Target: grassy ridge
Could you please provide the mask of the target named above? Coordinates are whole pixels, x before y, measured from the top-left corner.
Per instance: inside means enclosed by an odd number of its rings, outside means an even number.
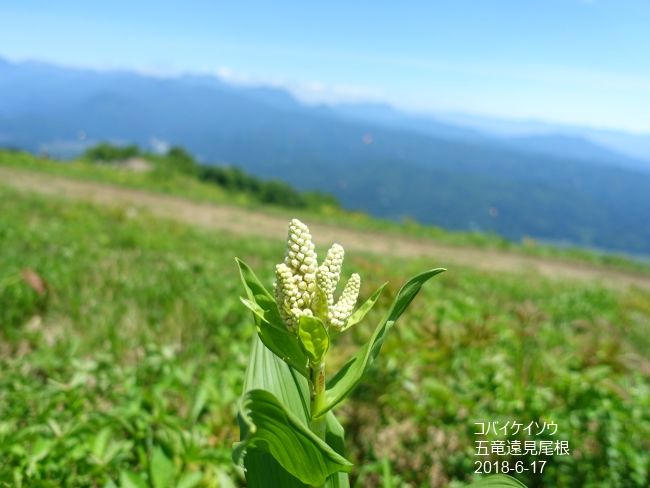
[[[234,417],[252,332],[251,319],[237,300],[240,293],[233,257],[245,258],[269,284],[273,267],[282,257],[283,243],[239,238],[153,218],[128,208],[112,210],[20,193],[0,186],[0,326],[2,354],[0,361],[0,486],[167,486],[172,477],[179,486],[238,486],[242,480],[229,461],[230,447],[237,435]],[[537,276],[497,275],[453,268],[440,279],[427,285],[414,307],[388,337],[385,354],[350,402],[341,408],[341,417],[348,432],[350,456],[358,464],[353,478],[362,486],[377,486],[388,469],[396,483],[422,487],[469,479],[474,469],[475,421],[555,421],[558,426],[557,438],[570,441],[572,456],[549,459],[544,475],[523,474],[520,479],[537,486],[647,486],[650,481],[650,374],[648,328],[650,321],[650,294],[638,290],[614,291],[587,284],[550,282]],[[370,320],[379,319],[404,278],[437,263],[349,254],[344,271],[361,273],[363,296],[387,279],[391,285]],[[362,342],[370,329],[362,325],[345,340]],[[348,347],[336,346],[342,363]],[[80,166],[65,171],[97,171]]]
[[[240,191],[229,191],[218,185],[198,179],[192,172],[173,167],[165,157],[145,155],[152,164],[153,170],[140,172],[105,164],[98,164],[82,159],[64,163],[38,158],[28,153],[0,150],[0,165],[49,173],[78,179],[102,182],[178,196],[196,201],[243,206],[265,212],[289,216],[290,212],[279,206],[262,204],[253,194]],[[312,220],[341,226],[406,235],[456,246],[496,249],[532,256],[555,258],[581,262],[639,273],[650,274],[650,261],[634,260],[622,255],[592,251],[576,248],[547,245],[531,239],[525,239],[520,243],[511,242],[494,234],[450,231],[409,220],[399,223],[371,217],[362,212],[347,211],[329,203],[327,197],[321,195],[310,208],[300,210],[305,215],[309,215]]]

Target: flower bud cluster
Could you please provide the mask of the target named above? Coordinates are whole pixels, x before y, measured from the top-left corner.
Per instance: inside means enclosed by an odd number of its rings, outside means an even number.
[[[314,299],[316,287],[317,257],[308,227],[297,219],[293,219],[289,227],[286,256],[283,263],[276,265],[275,296],[282,318],[290,329],[295,329],[301,315],[313,315],[310,307]]]
[[[318,269],[317,276],[317,283],[319,287],[324,293],[327,299],[328,306],[331,307],[334,303],[334,294],[337,285],[340,279],[341,270],[344,256],[344,248],[335,242],[329,250],[323,263]]]
[[[360,278],[358,274],[352,274],[339,299],[335,304],[334,295],[340,278],[345,249],[338,244],[334,244],[327,253],[322,265],[318,266],[316,252],[307,226],[295,218],[290,223],[285,257],[284,262],[276,266],[275,296],[281,316],[288,328],[295,331],[301,316],[314,316],[316,309],[320,315],[326,310],[326,317],[321,316],[328,324],[340,330],[352,312],[358,297],[360,285]],[[320,303],[319,297],[325,297],[326,304]]]
[[[338,329],[342,328],[354,309],[356,303],[358,298],[360,287],[360,277],[357,273],[351,274],[351,276],[345,286],[341,296],[336,304],[329,311],[329,321],[332,326]]]

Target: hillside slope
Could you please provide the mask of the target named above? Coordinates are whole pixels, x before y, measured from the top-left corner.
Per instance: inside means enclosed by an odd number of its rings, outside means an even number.
[[[226,205],[196,203],[185,199],[95,182],[74,180],[35,172],[0,167],[0,181],[20,190],[113,206],[129,205],[146,210],[154,215],[210,228],[224,230],[239,235],[281,240],[284,236],[284,226],[290,215],[283,216]],[[387,233],[372,232],[315,223],[311,228],[327,241],[337,240],[347,248],[353,250],[397,257],[426,257],[451,265],[466,266],[487,271],[514,272],[522,273],[533,271],[548,277],[560,279],[572,279],[589,282],[599,282],[606,286],[623,287],[632,285],[650,290],[650,276],[558,259],[525,256],[493,250],[457,247],[437,243],[428,239],[419,239]],[[291,214],[300,215],[301,211],[297,210]]]
[[[488,137],[475,137],[452,127],[437,127],[435,134],[348,118],[328,108],[303,106],[281,90],[231,86],[210,77],[153,78],[126,72],[101,73],[60,68],[48,65],[3,63],[0,68],[0,138],[2,144],[55,153],[71,153],[100,138],[156,146],[169,142],[183,145],[207,162],[229,162],[262,177],[282,179],[302,189],[318,189],[334,194],[345,207],[397,220],[407,217],[452,229],[492,231],[513,240],[530,237],[620,251],[650,254],[650,228],[645,221],[650,212],[650,173],[623,168],[611,159],[592,161],[518,149]]]
[[[232,466],[231,451],[239,436],[236,414],[255,326],[250,311],[239,302],[243,293],[234,256],[249,262],[265,286],[272,287],[274,265],[283,258],[287,215],[271,221],[268,215],[221,206],[201,205],[168,196],[41,174],[2,170],[0,177],[0,407],[0,486],[245,486],[241,471]],[[449,271],[424,286],[410,308],[387,335],[382,351],[353,395],[335,409],[346,432],[346,454],[355,463],[350,486],[410,486],[420,488],[459,486],[477,477],[475,449],[477,438],[475,421],[554,422],[558,435],[527,435],[523,429],[506,437],[521,443],[560,440],[568,443],[571,455],[541,457],[528,452],[501,458],[512,465],[544,462],[543,473],[531,470],[513,474],[528,486],[619,486],[646,488],[650,480],[649,337],[650,291],[634,287],[604,287],[590,279],[549,279],[530,269],[521,274],[472,269],[490,254],[462,255],[470,266],[455,265],[442,254],[403,257],[414,242],[312,224],[313,238],[321,249],[335,239],[347,245],[343,274],[361,274],[361,303],[382,283],[388,283],[375,308],[344,336],[333,339],[328,362],[328,380],[370,336],[406,278],[434,265],[448,266]],[[364,253],[366,247],[386,239],[385,255]]]

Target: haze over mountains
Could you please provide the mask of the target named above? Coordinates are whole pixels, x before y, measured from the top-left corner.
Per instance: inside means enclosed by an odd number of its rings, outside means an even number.
[[[168,144],[183,145],[204,162],[237,165],[259,176],[283,179],[302,189],[318,189],[334,193],[345,206],[392,219],[411,218],[449,228],[493,231],[517,241],[524,236],[635,253],[650,254],[650,136],[538,123],[520,123],[457,115],[428,116],[408,114],[381,104],[350,104],[334,106],[306,106],[281,89],[232,85],[210,76],[152,77],[129,72],[101,72],[64,68],[41,63],[10,63],[0,60],[0,145],[66,156],[79,152],[88,145],[103,140],[161,148]]]

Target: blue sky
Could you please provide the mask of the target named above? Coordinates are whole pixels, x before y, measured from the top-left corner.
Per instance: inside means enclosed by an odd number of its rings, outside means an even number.
[[[287,87],[305,101],[383,100],[410,110],[429,112],[464,112],[505,117],[535,119],[650,132],[650,0],[501,0],[397,1],[260,2],[181,1],[14,1],[0,0],[0,56],[15,60],[33,59],[102,69],[125,68],[166,75],[189,71],[214,73],[239,83],[269,83]]]

